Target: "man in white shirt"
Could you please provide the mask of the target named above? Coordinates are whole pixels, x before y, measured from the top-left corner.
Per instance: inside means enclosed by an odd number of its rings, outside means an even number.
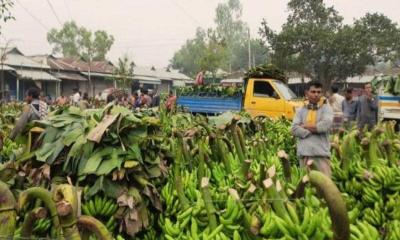
[[[333,125],[333,127],[332,125],[334,131],[337,130],[342,127],[343,121],[343,117],[342,104],[345,99],[344,97],[339,94],[338,93],[339,90],[338,87],[333,85],[332,87],[331,85],[331,95],[329,99],[329,102],[332,108],[334,114]]]
[[[81,97],[79,91],[79,89],[75,88],[73,89],[74,93],[72,97],[72,101],[73,105],[77,106],[79,102]]]

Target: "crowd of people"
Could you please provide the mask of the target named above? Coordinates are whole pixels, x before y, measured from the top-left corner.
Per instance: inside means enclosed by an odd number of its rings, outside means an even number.
[[[69,97],[63,95],[57,98],[54,104],[60,106],[71,105],[76,106],[83,110],[84,109],[92,108],[97,107],[103,102],[108,103],[113,102],[118,105],[124,106],[131,109],[144,108],[150,108],[159,107],[161,101],[160,96],[158,92],[153,90],[143,89],[136,91],[131,94],[127,94],[127,93],[123,91],[113,90],[106,92],[106,96],[100,92],[93,98],[90,99],[86,92],[82,94],[78,89],[73,89],[73,94]],[[165,102],[165,106],[167,110],[172,110],[175,105],[176,97],[171,90]]]
[[[334,114],[333,121],[333,129],[337,130],[343,127],[345,128],[349,128],[355,125],[357,125],[359,129],[363,129],[365,127],[370,130],[376,125],[378,116],[378,102],[376,97],[373,93],[371,83],[364,84],[363,94],[358,96],[355,93],[354,89],[350,88],[345,89],[344,96],[339,94],[339,90],[337,86],[332,86],[328,98]]]
[[[14,128],[11,132],[9,137],[13,140],[22,132],[27,124],[32,121],[44,119],[47,115],[49,105],[64,106],[76,106],[83,110],[85,109],[98,107],[103,103],[109,103],[113,102],[118,105],[124,106],[133,110],[140,108],[158,108],[160,105],[160,95],[152,91],[144,89],[129,95],[122,91],[110,91],[107,95],[104,100],[100,93],[90,100],[86,92],[82,94],[77,88],[73,89],[73,94],[68,97],[63,95],[59,97],[54,101],[48,98],[41,96],[41,91],[37,88],[29,88],[26,93],[25,100],[26,104]],[[173,111],[175,107],[177,98],[171,90],[165,100],[165,109],[168,111]]]

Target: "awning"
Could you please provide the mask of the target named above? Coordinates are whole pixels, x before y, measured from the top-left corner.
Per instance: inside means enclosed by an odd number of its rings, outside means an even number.
[[[79,74],[75,73],[63,72],[56,72],[51,74],[58,78],[63,80],[80,81],[88,81],[87,78],[84,77]]]
[[[28,69],[30,70],[24,69],[16,69],[17,75],[23,79],[27,79],[35,81],[53,81],[60,82],[61,80],[53,76],[46,72],[39,70],[34,70]]]
[[[15,69],[7,65],[3,65],[5,64],[1,65],[0,66],[0,72],[1,70],[6,71],[15,71]]]
[[[140,83],[145,84],[149,84],[160,85],[161,84],[161,80],[159,78],[144,76],[140,76],[134,75],[133,80],[138,80],[139,82]]]
[[[94,72],[90,72],[90,76],[97,77],[102,77],[108,79],[106,78],[111,79],[113,76],[113,74],[109,73],[102,73]],[[81,72],[83,75],[88,76],[89,76],[89,72]]]

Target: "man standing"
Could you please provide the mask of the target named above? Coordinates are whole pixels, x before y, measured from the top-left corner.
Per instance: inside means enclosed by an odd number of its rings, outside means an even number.
[[[345,98],[338,93],[339,92],[339,88],[336,86],[331,86],[331,94],[329,98],[329,102],[332,108],[334,114],[333,123],[333,130],[335,131],[342,127],[343,123],[343,117],[342,104]]]
[[[35,120],[40,120],[46,117],[47,113],[47,104],[44,103],[39,100],[40,92],[40,90],[36,88],[30,88],[27,90],[27,94],[25,100],[27,104],[24,108],[22,113],[17,122],[9,137],[13,141],[24,129],[29,122]]]
[[[352,88],[348,88],[346,91],[345,95],[345,99],[342,103],[342,108],[344,120],[344,123],[346,127],[351,127],[352,125],[356,120],[359,106],[359,102],[358,101],[353,99],[353,90]]]
[[[165,104],[167,111],[170,112],[174,110],[176,103],[177,98],[173,93],[173,91],[169,91],[169,94]]]
[[[72,97],[72,103],[74,106],[78,106],[79,102],[81,98],[81,96],[78,88],[75,88],[73,89],[74,93]]]
[[[359,129],[363,129],[367,126],[368,130],[370,130],[376,125],[377,121],[378,102],[377,98],[373,95],[372,91],[372,87],[371,83],[366,83],[364,86],[364,95],[359,98],[359,105],[358,112],[357,116],[358,126]]]
[[[331,176],[330,157],[330,149],[329,132],[331,128],[333,120],[333,111],[325,98],[322,98],[322,84],[317,81],[312,81],[307,84],[306,90],[307,98],[308,100],[304,106],[296,111],[296,114],[292,124],[292,134],[298,138],[297,149],[297,154],[300,160],[300,166],[304,167],[311,164],[316,167],[316,169],[322,172],[328,176]]]

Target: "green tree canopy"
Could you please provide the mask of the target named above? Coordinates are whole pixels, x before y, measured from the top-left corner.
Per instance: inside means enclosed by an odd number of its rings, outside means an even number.
[[[61,29],[57,29],[53,28],[48,32],[47,37],[48,42],[53,46],[53,54],[61,53],[65,57],[80,57],[86,61],[93,60],[98,61],[106,59],[106,55],[109,51],[114,42],[114,37],[106,32],[101,30],[93,32],[83,27],[80,27],[73,21],[69,22],[66,22]]]
[[[133,61],[129,58],[127,54],[126,54],[119,58],[118,57],[118,62],[116,67],[115,68],[114,72],[114,76],[118,83],[118,85],[124,89],[130,88],[131,79],[134,73],[134,67],[135,65]]]
[[[242,6],[239,0],[228,0],[225,2],[218,4],[214,20],[216,25],[214,29],[205,30],[198,28],[195,38],[189,40],[176,52],[171,60],[172,67],[179,69],[184,73],[191,76],[195,76],[200,70],[206,70],[215,73],[218,68],[228,71],[234,71],[247,69],[249,65],[249,54],[248,47],[249,43],[252,50],[251,62],[257,65],[266,62],[267,50],[261,41],[254,39],[249,39],[249,29],[246,23],[241,20],[242,14]]]
[[[367,65],[374,64],[376,59],[384,58],[386,60],[397,54],[399,30],[396,25],[383,15],[379,14],[368,14],[351,25],[343,25],[343,19],[333,7],[327,7],[322,0],[291,0],[288,4],[289,15],[280,32],[275,32],[270,28],[265,20],[261,23],[260,35],[271,50],[271,61],[279,67],[287,71],[296,72],[305,76],[322,81],[327,88],[333,81],[341,81],[349,77],[363,73]]]

